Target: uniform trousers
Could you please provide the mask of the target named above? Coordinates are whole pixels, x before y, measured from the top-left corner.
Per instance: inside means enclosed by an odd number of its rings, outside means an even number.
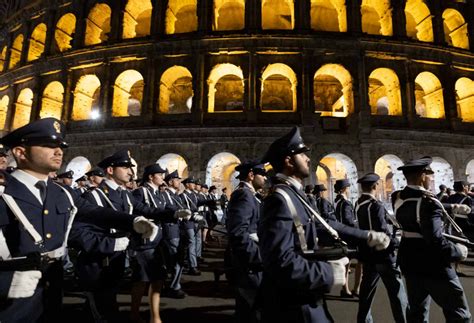
[[[195,229],[196,245],[195,243],[196,251],[196,255],[197,257],[201,257],[202,255],[202,232],[201,225],[197,223],[195,223]]]
[[[236,278],[236,290],[235,299],[236,303],[235,314],[235,322],[246,322],[253,323],[260,322],[261,318],[261,305],[259,301],[259,288],[262,277],[262,272],[252,273],[245,273],[238,270]]]
[[[386,288],[390,302],[392,312],[395,322],[400,323],[406,322],[407,297],[401,276],[401,272],[396,264],[388,263],[375,264],[368,262],[363,262],[363,273],[360,290],[359,307],[357,317],[357,322],[362,323],[372,323],[373,321],[370,309],[376,292],[378,283],[381,278]]]
[[[188,262],[190,268],[196,268],[197,266],[196,244],[196,240],[197,232],[196,232],[194,227],[192,228],[188,228],[183,230],[183,239],[185,248],[187,252],[187,256]]]
[[[446,322],[471,322],[471,314],[469,310],[467,300],[462,286],[458,277],[452,278],[427,277],[426,275],[405,274],[406,285],[409,304],[409,308],[407,314],[408,323],[429,322],[429,310],[431,297],[443,310]]]
[[[179,246],[180,238],[165,238],[163,240],[166,252],[168,268],[172,268],[171,278],[170,289],[177,290],[181,289],[180,281],[182,275],[183,267],[179,260]]]

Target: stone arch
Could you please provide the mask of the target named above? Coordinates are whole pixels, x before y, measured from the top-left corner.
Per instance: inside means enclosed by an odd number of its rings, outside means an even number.
[[[169,153],[160,157],[156,162],[157,163],[164,169],[168,170],[169,173],[174,172],[172,171],[177,170],[179,175],[181,178],[185,178],[189,176],[188,169],[188,165],[185,159],[180,155],[173,153]]]
[[[72,48],[72,44],[71,43],[73,39],[75,31],[76,25],[76,16],[71,13],[67,13],[61,17],[58,21],[56,25],[55,36],[56,45],[59,51],[62,52],[66,51]]]
[[[5,64],[6,60],[7,46],[3,46],[3,47],[0,51],[0,73],[3,72],[6,67]]]
[[[261,83],[261,93],[260,106],[263,111],[296,111],[297,103],[297,80],[295,72],[286,64],[278,63],[271,64],[266,67],[262,74]]]
[[[352,78],[350,74],[342,65],[336,64],[327,64],[323,66],[315,73],[313,86],[314,94],[315,112],[320,112],[321,116],[346,117],[350,114],[352,114],[354,109],[352,83]]]
[[[73,183],[74,181],[82,176],[92,168],[91,164],[89,160],[85,157],[81,156],[77,156],[72,159],[67,165],[65,171],[67,171],[71,170],[74,172],[73,177]]]
[[[14,130],[27,124],[30,122],[32,105],[34,96],[33,91],[29,88],[25,88],[20,91],[17,100],[15,104],[15,113],[12,128]]]
[[[445,40],[450,46],[456,47],[464,49],[469,49],[468,25],[460,12],[454,9],[449,8],[444,11],[442,15]]]
[[[347,32],[347,14],[345,0],[311,0],[311,29],[318,31],[341,32]]]
[[[84,44],[87,46],[99,44],[108,40],[109,34],[111,30],[111,8],[107,4],[103,3],[97,3],[89,12],[88,16],[86,20],[86,27]]]
[[[432,192],[439,193],[439,185],[443,184],[449,187],[453,187],[454,181],[454,175],[453,170],[450,164],[444,159],[440,157],[433,157],[433,161],[431,165],[431,169],[433,170],[434,174],[434,180],[430,189]]]
[[[9,106],[10,99],[8,95],[4,95],[0,100],[0,131],[7,130],[7,118],[8,114]]]
[[[165,33],[168,34],[183,33],[195,31],[197,30],[197,0],[168,0],[168,6],[166,11],[165,24]]]
[[[402,116],[402,111],[401,96],[399,80],[397,75],[393,70],[386,68],[377,68],[370,74],[368,84],[369,82],[368,96],[369,94],[369,102],[371,109],[371,113],[376,115],[381,114],[380,107],[383,106],[387,108],[389,115]],[[379,104],[383,102],[383,105]]]
[[[378,174],[381,178],[381,185],[378,186],[377,194],[379,199],[383,202],[385,206],[391,209],[391,194],[395,191],[400,190],[406,186],[406,180],[402,172],[396,169],[403,165],[403,161],[397,156],[392,154],[386,154],[379,158],[375,163],[374,172]]]
[[[266,30],[270,29],[281,30],[293,30],[295,17],[294,16],[294,0],[262,0],[261,4],[262,6],[261,13],[262,11],[262,29]]]
[[[208,112],[243,111],[244,91],[243,73],[241,68],[233,64],[225,63],[216,65],[211,71],[207,81],[209,90],[208,95]]]
[[[176,65],[169,68],[162,74],[160,82],[159,109],[159,113],[164,114],[172,114],[191,113],[193,93],[192,76],[191,72],[185,67]]]
[[[244,29],[245,25],[245,0],[214,0],[214,11],[213,30],[219,31],[232,30],[240,30]]]
[[[99,78],[95,75],[89,74],[81,76],[76,85],[74,92],[74,99],[72,111],[72,120],[86,120],[91,118],[92,112],[96,111],[100,111],[99,103],[100,93],[100,88],[101,84]]]
[[[393,35],[392,20],[392,10],[390,0],[363,0],[361,6],[362,32],[369,34],[376,35],[391,36]]]
[[[30,40],[27,58],[27,62],[40,58],[44,51],[47,31],[47,26],[43,23],[39,23],[34,29],[31,35]]]
[[[22,52],[23,48],[23,44],[24,38],[23,34],[19,34],[15,39],[11,48],[10,55],[9,68],[12,69],[16,67],[20,62]]]
[[[112,112],[112,117],[140,116],[141,112],[143,97],[144,81],[143,77],[137,70],[126,70],[117,77],[114,86],[114,90]]]
[[[405,5],[406,27],[407,36],[413,39],[418,40],[424,42],[434,42],[434,36],[432,22],[432,16],[430,11],[424,0],[407,0]]]
[[[128,0],[125,8],[123,20],[123,28],[122,37],[125,39],[140,37],[142,37],[150,35],[151,25],[151,20],[153,7],[150,0]]]
[[[222,152],[213,156],[209,161],[206,168],[206,184],[210,186],[211,185],[215,185],[219,189],[226,187],[229,191],[233,191],[233,189],[237,186],[239,181],[235,178],[237,174],[234,168],[241,163],[239,158],[233,154],[228,152]]]
[[[474,183],[474,159],[473,159],[469,161],[466,167],[466,173],[467,181],[470,183]]]
[[[456,98],[457,107],[458,113],[458,117],[462,119],[463,122],[474,122],[474,81],[466,77],[462,77],[457,80],[455,84]]]
[[[53,81],[47,85],[43,92],[41,108],[40,113],[40,118],[53,117],[57,119],[61,119],[62,112],[63,106],[64,92],[64,88],[62,84],[57,81]]]
[[[443,95],[443,89],[439,80],[433,73],[424,71],[426,72],[419,73],[415,80],[415,96],[416,104],[415,106],[416,112],[420,117],[427,118],[441,119],[445,118],[444,102]]]
[[[334,191],[334,185],[337,179],[345,178],[349,180],[351,185],[349,192],[348,197],[353,203],[358,199],[358,188],[357,181],[358,177],[357,168],[352,159],[346,155],[341,153],[330,153],[322,158],[318,163],[316,170],[316,176],[318,183],[325,184],[328,190],[328,197],[332,202],[336,195]]]

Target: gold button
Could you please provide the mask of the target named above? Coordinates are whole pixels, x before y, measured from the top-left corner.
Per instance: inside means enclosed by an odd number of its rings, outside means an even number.
[[[49,211],[48,210],[44,210],[44,215],[48,215],[49,213]]]
[[[53,236],[52,235],[51,233],[47,233],[46,236],[47,239],[49,239]]]

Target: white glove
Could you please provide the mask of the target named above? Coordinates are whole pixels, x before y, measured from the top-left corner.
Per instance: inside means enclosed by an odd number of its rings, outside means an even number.
[[[202,215],[196,214],[193,216],[194,221],[199,222],[204,220],[204,217]]]
[[[466,246],[459,243],[456,243],[455,245],[458,250],[460,251],[461,255],[461,261],[463,261],[467,259],[468,253],[468,248]]]
[[[368,235],[368,239],[367,242],[369,247],[373,247],[378,251],[386,249],[389,245],[390,243],[390,239],[388,235],[382,232],[373,231],[369,231]]]
[[[191,219],[192,215],[189,215],[184,218],[184,219],[188,221]]]
[[[456,214],[467,215],[471,213],[471,209],[469,206],[462,204],[453,204],[451,205],[452,213]]]
[[[153,223],[149,220],[142,216],[139,216],[134,219],[133,228],[135,232],[142,234],[142,238],[144,239],[148,239],[152,242],[156,237],[158,233],[158,227]]]
[[[338,293],[342,286],[344,286],[346,282],[346,266],[349,262],[349,260],[346,256],[337,260],[334,260],[328,261],[332,268],[334,281],[332,286],[331,289],[331,294],[334,293]]]
[[[41,272],[37,270],[32,270],[28,271],[15,271],[13,276],[7,298],[13,299],[16,298],[25,298],[33,296],[39,281],[42,276]]]
[[[186,219],[190,218],[192,214],[190,210],[188,209],[180,209],[175,212],[174,217],[176,219]]]
[[[259,238],[257,234],[258,233],[251,233],[250,235],[249,233],[249,238],[252,240],[257,243],[259,242]]]
[[[114,252],[121,251],[123,251],[127,249],[129,243],[129,239],[126,237],[122,237],[120,238],[116,238],[115,241],[114,248]]]

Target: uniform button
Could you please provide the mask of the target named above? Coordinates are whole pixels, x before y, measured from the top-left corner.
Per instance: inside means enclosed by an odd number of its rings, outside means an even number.
[[[52,235],[51,233],[47,233],[46,236],[47,239],[51,239]]]
[[[49,211],[48,210],[44,210],[44,213],[43,211],[44,215],[48,215],[49,213]]]

